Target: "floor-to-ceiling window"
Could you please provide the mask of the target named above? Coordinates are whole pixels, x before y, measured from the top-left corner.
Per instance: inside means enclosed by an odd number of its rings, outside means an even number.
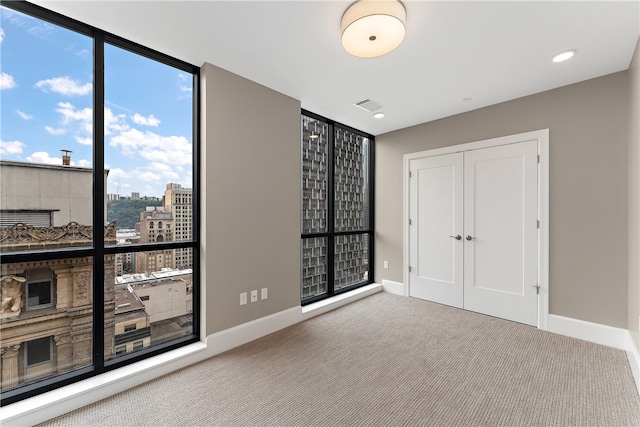
[[[303,110],[301,120],[302,131],[301,152],[302,160],[301,183],[302,220],[301,241],[301,299],[303,305],[373,282],[373,172],[374,140],[372,136]]]
[[[0,8],[1,95],[0,160],[0,274],[1,286],[0,333],[2,406],[154,355],[199,340],[198,189],[198,67],[194,66],[26,2],[3,2]]]

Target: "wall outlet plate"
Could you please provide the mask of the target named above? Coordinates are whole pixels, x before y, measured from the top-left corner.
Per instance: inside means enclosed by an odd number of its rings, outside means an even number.
[[[257,302],[258,298],[258,291],[256,290],[252,290],[251,293],[251,300],[250,300],[253,304],[253,302]]]
[[[242,292],[244,293],[240,293],[240,305],[243,305],[247,304],[247,292]]]
[[[268,298],[268,288],[264,287],[266,288],[261,288],[261,300],[264,300]]]

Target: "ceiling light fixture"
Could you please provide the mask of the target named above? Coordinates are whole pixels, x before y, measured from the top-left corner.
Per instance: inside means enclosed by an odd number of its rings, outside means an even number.
[[[383,118],[386,115],[382,112],[378,112],[374,114],[373,117],[377,119]]]
[[[342,44],[347,52],[357,57],[370,58],[381,56],[392,51],[401,44],[405,36],[406,10],[399,0],[359,0],[352,4],[345,12],[341,20]]]
[[[552,57],[552,61],[557,63],[558,62],[562,62],[567,60],[574,56],[577,50],[571,49],[560,52]]]

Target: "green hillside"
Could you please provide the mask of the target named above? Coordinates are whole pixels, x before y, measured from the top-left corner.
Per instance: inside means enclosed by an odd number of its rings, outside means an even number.
[[[141,212],[145,211],[147,206],[162,206],[162,201],[136,200],[111,200],[107,202],[107,217],[109,222],[113,221],[117,221],[117,228],[120,229],[124,228],[129,229],[133,229],[136,222],[139,222],[140,214]]]

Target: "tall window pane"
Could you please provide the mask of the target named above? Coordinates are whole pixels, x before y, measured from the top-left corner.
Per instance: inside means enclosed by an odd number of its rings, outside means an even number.
[[[192,97],[193,75],[117,46],[106,44],[105,50],[105,167],[108,171],[107,219],[116,223],[117,245],[193,241],[193,189]],[[168,248],[149,251],[142,250],[116,254],[114,279],[105,284],[115,294],[114,340],[112,352],[105,352],[105,358],[126,354],[192,334],[192,282],[193,252],[191,248]]]
[[[327,232],[327,193],[328,153],[328,125],[312,118],[303,116],[302,121],[302,226],[302,233]]]
[[[363,136],[347,130],[337,128],[335,132],[334,151],[334,189],[335,231],[367,230],[369,226],[369,139]]]
[[[0,272],[2,303],[0,313],[1,389],[3,393],[14,388],[88,366],[92,364],[93,326],[92,257],[44,257],[42,252],[92,248],[94,232],[105,233],[104,224],[93,225],[93,119],[92,98],[94,85],[92,56],[93,39],[0,5],[0,16],[2,32],[0,54],[0,111],[0,251],[3,256]],[[23,261],[6,261],[6,255],[19,253]]]

